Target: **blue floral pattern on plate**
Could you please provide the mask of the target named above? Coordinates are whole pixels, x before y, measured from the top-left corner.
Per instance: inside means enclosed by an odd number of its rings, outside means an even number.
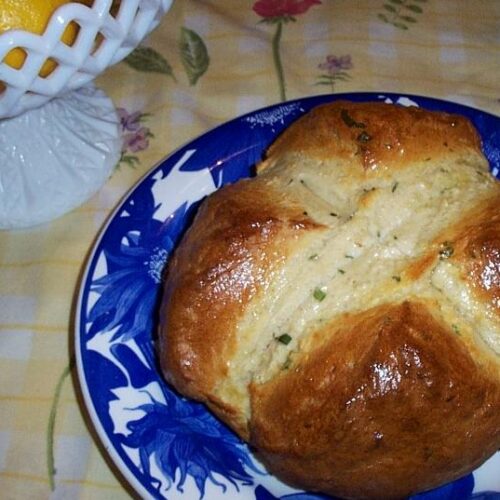
[[[216,498],[268,500],[316,500],[327,497],[294,490],[269,475],[253,456],[245,444],[201,405],[185,399],[170,388],[161,377],[154,348],[163,270],[170,254],[188,226],[201,200],[224,184],[252,174],[253,168],[265,149],[281,131],[299,116],[318,104],[339,99],[359,101],[379,100],[462,114],[470,118],[481,133],[484,149],[495,175],[500,171],[500,118],[468,107],[430,98],[389,94],[360,93],[311,97],[269,107],[233,120],[209,132],[172,154],[146,175],[132,190],[107,223],[94,247],[81,285],[76,322],[76,348],[79,378],[88,412],[103,443],[121,472],[142,497],[159,498]],[[500,499],[500,452],[477,472],[432,491],[413,496],[413,500]]]

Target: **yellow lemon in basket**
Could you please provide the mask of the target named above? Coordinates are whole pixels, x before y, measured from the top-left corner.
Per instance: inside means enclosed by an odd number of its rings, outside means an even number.
[[[70,0],[0,0],[0,34],[8,30],[19,29],[38,34],[42,34],[47,26],[52,14],[57,8],[63,4],[70,3]],[[4,61],[11,66],[17,69],[21,68],[26,58],[26,52],[21,48],[14,48],[5,56]],[[76,38],[79,28],[76,23],[72,22],[67,26],[62,36],[61,40],[68,45],[72,45]],[[40,71],[40,76],[46,76],[52,72],[57,63],[51,60],[47,60],[42,67]],[[77,3],[91,4],[93,0],[76,0]]]

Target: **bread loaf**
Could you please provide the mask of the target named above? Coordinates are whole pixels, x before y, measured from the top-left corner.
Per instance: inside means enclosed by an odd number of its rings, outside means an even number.
[[[490,174],[477,132],[465,117],[388,104],[337,102],[317,107],[292,124],[268,150],[254,177],[222,188],[203,202],[197,217],[169,263],[162,306],[159,344],[161,365],[167,381],[185,395],[203,402],[255,449],[259,457],[272,473],[294,486],[347,498],[399,498],[449,482],[473,470],[500,448],[500,185]]]

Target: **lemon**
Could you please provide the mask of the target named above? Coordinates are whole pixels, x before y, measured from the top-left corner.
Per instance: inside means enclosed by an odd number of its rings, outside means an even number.
[[[70,0],[0,0],[0,34],[8,30],[19,29],[38,34],[42,34],[47,26],[52,14],[57,8],[63,4],[70,3]],[[21,48],[15,48],[8,52],[4,59],[7,64],[17,69],[21,68],[26,58],[26,52]],[[68,45],[72,45],[76,38],[79,28],[75,22],[71,22],[66,28],[61,38],[62,41]],[[51,73],[58,64],[52,60],[47,60],[42,67],[39,74],[43,77]],[[79,3],[91,4],[93,0],[75,0]]]

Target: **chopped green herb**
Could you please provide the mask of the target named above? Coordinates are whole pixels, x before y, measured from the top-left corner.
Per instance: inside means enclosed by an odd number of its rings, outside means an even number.
[[[360,142],[365,143],[369,142],[372,138],[365,130],[358,135],[357,140]]]
[[[340,268],[338,268],[337,271],[341,274],[345,274],[345,270],[344,270]]]
[[[393,235],[393,239],[396,240],[398,240],[398,236],[397,235]]]
[[[298,351],[289,351],[286,359],[282,367],[283,370],[287,370],[291,367],[293,363],[292,358],[292,354],[296,353]]]
[[[399,184],[399,182],[395,182],[392,186],[391,191],[393,193],[395,192]]]
[[[319,288],[315,288],[313,292],[313,296],[316,300],[320,302],[324,300],[326,296],[326,294],[323,290]]]
[[[394,275],[393,274],[392,279],[397,282],[401,282],[401,277],[396,275]]]
[[[355,258],[351,255],[347,254],[346,253],[345,258],[349,259],[353,259]]]
[[[338,214],[334,212],[330,212],[330,213],[329,215],[333,217],[337,217],[338,215]]]
[[[451,325],[454,332],[458,335],[460,335],[460,331],[457,325],[455,324],[453,324]]]
[[[316,253],[314,254],[313,254],[310,256],[309,256],[308,260],[313,261],[318,259],[318,254]]]
[[[440,259],[442,260],[450,258],[453,254],[454,253],[454,249],[451,243],[446,241],[441,244],[441,247],[439,253]]]
[[[378,238],[382,237],[381,236],[381,234],[380,230],[377,230],[377,234],[376,232]]]
[[[357,122],[351,117],[346,109],[342,109],[341,112],[341,117],[344,122],[348,127],[353,128],[353,127],[358,128],[365,128],[365,124],[361,122]]]
[[[287,345],[291,342],[292,338],[289,334],[285,333],[275,338],[277,341],[285,345]]]

